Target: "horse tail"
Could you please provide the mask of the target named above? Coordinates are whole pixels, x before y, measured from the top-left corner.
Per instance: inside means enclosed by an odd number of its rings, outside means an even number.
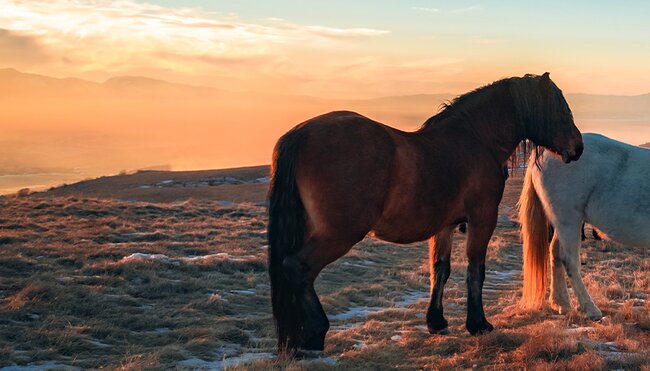
[[[545,297],[548,284],[547,267],[549,256],[549,235],[550,225],[539,197],[533,185],[532,174],[535,169],[535,164],[531,160],[527,170],[522,191],[519,202],[519,211],[521,226],[521,233],[523,241],[523,272],[524,278],[523,289],[522,306],[526,308],[540,308]]]
[[[286,352],[291,352],[297,348],[302,325],[302,318],[297,297],[296,284],[291,282],[283,268],[285,258],[294,254],[303,247],[305,230],[305,212],[303,204],[300,198],[296,180],[296,163],[303,137],[299,130],[294,129],[287,133],[279,140],[274,149],[271,171],[271,180],[269,192],[268,252],[268,266],[270,279],[272,308],[275,326],[278,338],[278,351],[281,355]]]

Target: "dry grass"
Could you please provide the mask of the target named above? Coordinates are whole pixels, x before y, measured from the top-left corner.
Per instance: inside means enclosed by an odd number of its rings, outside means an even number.
[[[190,199],[203,200],[216,200],[240,203],[244,202],[263,203],[269,184],[253,182],[257,179],[269,176],[270,167],[266,165],[259,166],[214,170],[184,171],[140,171],[130,174],[124,173],[87,180],[72,184],[53,188],[46,192],[34,193],[31,197],[62,197],[107,198],[130,201],[134,200],[161,203],[177,202]],[[246,184],[199,185],[201,182],[226,177],[233,178]],[[175,186],[161,188],[154,186],[174,181]],[[23,190],[21,197],[29,195],[29,190]]]
[[[428,290],[427,249],[425,242],[404,248],[367,238],[346,257],[328,267],[316,283],[325,310],[333,319],[322,360],[271,360],[274,344],[266,268],[265,209],[254,204],[241,204],[227,207],[204,201],[154,204],[69,197],[41,198],[0,198],[0,340],[0,366],[48,364],[131,370],[172,368],[183,369],[206,369],[219,366],[235,369],[420,369],[477,368],[496,369],[648,369],[650,345],[650,261],[646,250],[589,240],[583,245],[583,272],[586,284],[607,318],[594,324],[575,310],[565,317],[547,311],[521,311],[518,306],[521,283],[521,246],[516,225],[502,218],[490,244],[484,293],[487,317],[498,328],[492,333],[475,338],[464,330],[466,292],[464,278],[466,262],[463,235],[455,235],[452,272],[445,293],[445,311],[452,333],[445,336],[428,335],[424,321]],[[511,213],[521,182],[518,178],[510,181],[501,210],[504,215]],[[157,259],[126,258],[135,253],[160,254]]]

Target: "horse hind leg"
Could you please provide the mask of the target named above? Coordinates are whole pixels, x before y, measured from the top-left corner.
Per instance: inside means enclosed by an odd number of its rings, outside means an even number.
[[[325,336],[329,329],[329,321],[314,288],[314,282],[320,272],[325,266],[346,254],[357,241],[347,243],[323,239],[311,238],[299,252],[286,258],[283,263],[283,268],[289,280],[294,283],[294,290],[297,294],[296,300],[299,304],[303,325],[298,343],[298,348],[307,351],[323,351]]]
[[[444,287],[450,275],[450,257],[452,245],[452,233],[453,229],[449,228],[440,232],[429,240],[429,259],[431,288],[430,303],[428,308],[426,317],[428,330],[432,334],[436,333],[441,334],[448,333],[448,323],[443,314],[443,307],[442,298],[443,300]]]
[[[569,312],[571,308],[565,274],[566,273],[560,256],[560,243],[557,233],[554,233],[551,242],[551,289],[549,302],[552,308],[559,312],[561,314],[565,314]]]
[[[571,281],[572,286],[580,304],[580,308],[590,320],[598,320],[602,317],[602,313],[594,303],[584,285],[580,272],[580,261],[579,250],[581,246],[580,239],[580,223],[573,225],[566,225],[557,227],[557,233],[559,238],[560,252],[560,258],[564,265],[567,274]]]

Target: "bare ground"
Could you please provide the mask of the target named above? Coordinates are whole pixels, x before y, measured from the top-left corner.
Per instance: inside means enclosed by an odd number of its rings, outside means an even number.
[[[518,308],[521,273],[521,246],[513,208],[521,186],[521,179],[511,179],[502,205],[500,221],[489,248],[484,296],[487,316],[497,329],[488,335],[472,337],[465,331],[464,236],[458,233],[454,243],[452,273],[445,292],[445,312],[450,324],[450,335],[428,335],[424,318],[428,294],[427,243],[399,246],[368,238],[323,272],[316,285],[332,324],[325,350],[320,358],[300,361],[277,360],[274,355],[274,342],[266,268],[265,209],[252,203],[226,206],[214,202],[192,201],[159,204],[67,197],[0,198],[0,369],[89,368],[128,369],[373,369],[522,368],[543,369],[650,369],[650,257],[647,250],[589,239],[582,244],[583,272],[588,289],[607,317],[597,323],[586,320],[577,310],[564,317],[547,310],[527,312]]]

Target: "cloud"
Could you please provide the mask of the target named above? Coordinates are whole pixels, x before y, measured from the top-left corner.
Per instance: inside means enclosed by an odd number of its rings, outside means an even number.
[[[411,9],[415,10],[422,11],[430,13],[439,13],[440,11],[440,9],[436,8],[418,7],[411,7]]]
[[[23,67],[41,64],[51,60],[45,49],[38,41],[36,37],[21,35],[5,29],[0,28],[0,54],[0,65],[16,67]]]
[[[18,45],[23,44],[23,59],[29,58],[28,50],[37,51],[40,47],[58,55],[61,65],[75,65],[83,71],[104,71],[115,73],[146,67],[163,70],[187,71],[192,69],[192,59],[199,64],[229,64],[249,58],[254,61],[262,61],[283,53],[284,49],[306,45],[324,48],[340,48],[361,38],[385,35],[388,31],[369,28],[341,28],[318,25],[300,25],[280,19],[272,19],[265,24],[242,22],[233,14],[211,13],[191,8],[174,8],[125,0],[98,0],[83,2],[72,0],[0,0],[0,22],[6,29],[2,46],[3,51],[9,48],[8,43],[12,43],[11,50],[19,50]],[[9,40],[6,33],[22,35],[20,40],[15,36]]]
[[[124,0],[0,0],[0,24],[10,32],[32,41],[32,52],[43,51],[41,57],[34,56],[33,60],[42,60],[46,56],[51,58],[37,67],[27,69],[31,72],[56,76],[75,76],[100,81],[119,75],[144,76],[189,84],[214,86],[225,90],[288,93],[336,97],[361,97],[432,91],[457,91],[457,86],[449,83],[462,76],[464,60],[456,55],[445,55],[438,50],[432,52],[428,49],[390,48],[366,41],[386,35],[391,31],[364,26],[340,27],[318,24],[299,24],[283,18],[268,18],[253,22],[242,21],[236,14],[212,12],[194,8],[176,8]],[[24,54],[24,59],[31,59],[30,55]]]
[[[481,9],[481,5],[472,5],[467,7],[444,10],[439,8],[419,7],[411,7],[411,9],[435,14],[443,13],[450,14],[457,14],[470,12],[475,11]]]
[[[355,37],[374,36],[386,35],[390,31],[365,28],[351,28],[345,29],[328,27],[318,26],[307,26],[303,28],[314,34],[323,36],[328,37]],[[299,29],[303,27],[298,27]]]

